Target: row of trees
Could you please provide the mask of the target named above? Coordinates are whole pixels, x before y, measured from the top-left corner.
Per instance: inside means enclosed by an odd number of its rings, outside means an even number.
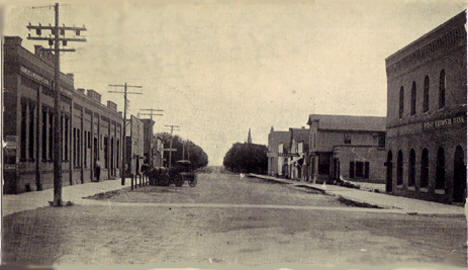
[[[207,166],[208,162],[208,156],[201,147],[189,140],[184,140],[180,137],[176,135],[173,136],[172,148],[178,150],[172,153],[172,165],[178,160],[186,159],[191,161],[193,169],[201,168]],[[171,134],[165,132],[163,133],[159,133],[157,134],[162,140],[164,148],[170,148]],[[164,159],[169,161],[169,152],[164,151]]]
[[[246,173],[255,173],[264,174],[267,172],[268,164],[267,151],[267,147],[264,145],[248,143],[235,143],[229,150],[224,157],[223,164],[225,168],[233,172]]]

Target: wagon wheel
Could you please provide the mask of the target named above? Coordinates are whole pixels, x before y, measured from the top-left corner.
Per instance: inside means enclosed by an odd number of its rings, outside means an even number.
[[[176,176],[175,174],[174,181],[176,187],[180,187],[183,186],[184,180],[182,176],[178,174]]]
[[[189,184],[190,187],[195,187],[197,184],[197,179],[195,175],[193,179],[193,180],[190,181]]]

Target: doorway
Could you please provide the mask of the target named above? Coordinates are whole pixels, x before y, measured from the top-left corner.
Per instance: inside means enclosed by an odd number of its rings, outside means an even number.
[[[466,186],[467,188],[466,180],[467,182],[466,175],[466,165],[464,161],[464,154],[463,150],[461,146],[457,146],[454,157],[454,175],[453,184],[454,182],[453,189],[453,202],[465,202],[466,196]]]
[[[393,152],[389,151],[387,157],[387,162],[385,163],[386,167],[386,192],[391,193],[392,191],[392,174],[393,170],[392,159],[392,153]]]

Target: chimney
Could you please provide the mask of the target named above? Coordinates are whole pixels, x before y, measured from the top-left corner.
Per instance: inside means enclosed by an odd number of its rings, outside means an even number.
[[[101,103],[101,95],[99,93],[92,89],[88,89],[87,92],[87,96],[96,101],[100,103]]]

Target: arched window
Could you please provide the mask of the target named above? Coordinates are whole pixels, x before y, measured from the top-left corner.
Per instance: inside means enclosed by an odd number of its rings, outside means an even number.
[[[416,84],[413,80],[411,92],[411,108],[410,112],[412,116],[413,115],[416,113]]]
[[[410,151],[409,160],[409,164],[408,181],[408,186],[414,186],[415,184],[415,152],[412,148]]]
[[[428,186],[429,174],[429,160],[428,151],[425,147],[422,152],[421,163],[420,185],[420,187],[425,188]]]
[[[445,70],[442,70],[440,73],[439,90],[439,108],[443,108],[445,105],[445,101],[446,83],[446,77]]]
[[[437,152],[436,174],[436,178],[435,189],[445,189],[445,158],[444,149],[441,147],[440,147]]]
[[[424,90],[423,107],[423,112],[427,112],[429,109],[429,88],[430,84],[429,78],[427,75],[424,80]]]
[[[392,153],[390,150],[387,155],[387,160],[385,164],[387,168],[386,169],[386,192],[392,192],[392,180],[393,182],[392,175],[393,168],[392,159]]]
[[[404,90],[403,85],[400,89],[399,98],[399,118],[401,119],[403,115],[404,109]]]
[[[397,185],[402,185],[403,183],[403,155],[401,149],[398,153],[397,160]]]

